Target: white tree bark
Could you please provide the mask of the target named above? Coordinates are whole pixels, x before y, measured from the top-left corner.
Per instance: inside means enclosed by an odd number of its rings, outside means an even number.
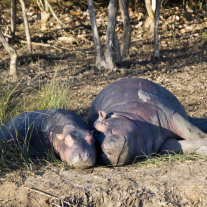
[[[145,4],[148,15],[148,16],[145,23],[145,27],[146,29],[150,29],[151,32],[154,32],[155,24],[155,13],[154,13],[156,9],[153,11],[152,7],[152,0],[146,0],[145,0]],[[153,6],[155,6],[155,3],[154,3],[153,2]],[[153,0],[155,2],[156,2],[156,0]]]
[[[160,12],[161,0],[145,0],[146,10],[147,8],[148,17],[146,21],[145,27],[147,27],[151,30],[150,31],[154,33],[154,37],[155,53],[155,57],[159,57],[160,56],[159,47],[158,30],[159,16]]]
[[[10,55],[11,57],[10,63],[10,67],[9,74],[13,76],[15,78],[16,78],[17,68],[17,54],[14,48],[13,48],[9,45],[5,39],[2,31],[0,27],[0,39],[4,47]]]
[[[28,22],[26,9],[25,4],[23,0],[19,0],[21,5],[23,16],[25,28],[27,42],[29,51],[32,52],[31,35],[30,37],[29,25]]]

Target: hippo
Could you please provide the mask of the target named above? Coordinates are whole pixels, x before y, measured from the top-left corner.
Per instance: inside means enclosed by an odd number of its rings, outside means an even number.
[[[14,144],[19,147],[25,148],[25,145],[28,152],[29,156],[41,156],[49,150],[53,150],[59,156],[61,160],[65,162],[70,166],[76,168],[86,168],[90,167],[94,165],[96,160],[96,151],[95,144],[92,131],[89,131],[87,124],[77,115],[69,110],[59,109],[49,109],[51,110],[32,111],[23,113],[19,115],[14,117],[0,128],[0,142],[6,141],[6,142]]]
[[[88,119],[90,127],[95,130],[94,135],[96,141],[97,149],[100,155],[98,159],[101,163],[109,165],[124,165],[134,161],[136,157],[141,157],[152,154],[174,153],[195,153],[207,155],[207,119],[189,117],[184,108],[179,101],[173,94],[163,87],[146,79],[136,78],[125,78],[114,82],[106,87],[96,96],[91,105]]]

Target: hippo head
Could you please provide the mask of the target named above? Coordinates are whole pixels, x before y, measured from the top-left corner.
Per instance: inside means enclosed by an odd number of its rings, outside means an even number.
[[[126,164],[131,160],[134,158],[134,153],[136,142],[135,144],[136,138],[135,140],[136,134],[136,127],[134,123],[129,119],[127,117],[121,116],[114,114],[108,117],[107,116],[105,112],[101,111],[99,111],[99,118],[94,124],[95,129],[99,132],[102,132],[96,138],[98,143],[101,147],[101,155],[100,159],[104,164],[115,165],[121,165]]]
[[[53,141],[53,146],[56,152],[60,157],[62,161],[67,162],[69,166],[76,168],[86,168],[90,167],[94,165],[96,160],[96,153],[95,144],[93,136],[93,132],[81,129],[71,129],[70,126],[60,126],[56,127],[52,134]]]

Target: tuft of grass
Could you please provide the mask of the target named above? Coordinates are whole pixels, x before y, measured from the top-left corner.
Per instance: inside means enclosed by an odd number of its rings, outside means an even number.
[[[29,88],[23,91],[19,86],[11,85],[5,87],[5,86],[0,85],[0,126],[14,116],[27,111],[41,110],[45,109],[60,108],[68,108],[69,98],[69,92],[68,87],[66,82],[58,82],[55,77],[50,81],[48,81],[45,85],[38,89],[33,89]],[[29,152],[28,137],[25,137],[22,143],[18,142],[14,144],[0,140],[0,172],[13,170],[18,169],[25,169],[31,171],[38,168],[38,166],[53,164],[56,165],[65,165],[61,163],[52,152],[48,152],[44,158],[39,159],[35,159],[29,156]]]
[[[3,85],[0,85],[0,101],[1,99],[0,104],[0,124],[2,124],[7,118],[8,120],[9,109],[12,95],[14,94],[18,86],[11,85],[7,86],[6,85],[6,89]]]

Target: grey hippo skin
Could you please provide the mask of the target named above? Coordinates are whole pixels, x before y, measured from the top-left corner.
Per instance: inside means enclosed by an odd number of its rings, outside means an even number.
[[[68,110],[60,109],[50,109],[52,110],[33,111],[24,113],[14,117],[0,128],[0,141],[8,141],[13,140],[15,144],[20,145],[23,143],[29,146],[29,155],[34,156],[40,155],[44,154],[47,150],[53,149],[63,162],[67,162],[71,166],[75,168],[86,168],[95,165],[96,155],[95,143],[92,134],[89,130],[87,125],[79,116],[72,112]]]
[[[115,82],[103,89],[97,96],[92,103],[89,115],[89,123],[91,127],[95,129],[95,137],[98,148],[100,151],[100,159],[103,164],[119,165],[126,164],[132,161],[137,157],[154,153],[164,153],[173,151],[176,153],[190,153],[207,154],[207,134],[203,133],[207,131],[207,119],[201,119],[189,117],[181,104],[175,96],[163,87],[148,80],[136,78],[127,78]]]

